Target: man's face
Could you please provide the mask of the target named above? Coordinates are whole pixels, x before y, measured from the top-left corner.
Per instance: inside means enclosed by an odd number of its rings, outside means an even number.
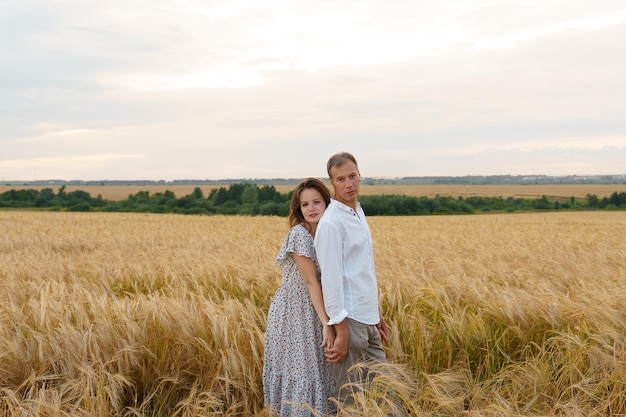
[[[333,167],[331,170],[330,182],[334,190],[334,199],[355,209],[360,183],[360,174],[355,164],[351,161],[345,161],[342,165]]]

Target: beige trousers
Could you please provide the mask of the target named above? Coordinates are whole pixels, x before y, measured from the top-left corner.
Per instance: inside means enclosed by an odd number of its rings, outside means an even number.
[[[363,387],[373,375],[368,375],[370,366],[374,364],[387,362],[380,334],[375,325],[367,325],[351,319],[346,318],[349,331],[349,349],[347,357],[340,363],[334,363],[332,367],[335,378],[337,390],[337,399],[342,402],[350,402],[350,393],[361,391]]]

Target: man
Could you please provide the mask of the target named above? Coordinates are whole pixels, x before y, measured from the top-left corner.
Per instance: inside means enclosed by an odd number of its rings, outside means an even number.
[[[386,356],[381,343],[388,340],[388,328],[380,313],[371,234],[363,211],[357,199],[360,185],[360,174],[357,162],[351,153],[341,152],[329,157],[327,167],[330,183],[334,191],[334,196],[319,222],[314,241],[321,272],[322,289],[326,312],[330,318],[328,325],[334,325],[336,336],[333,346],[325,348],[325,356],[333,365],[337,390],[337,396],[340,401],[345,401],[352,390],[350,386],[343,386],[350,383],[361,384],[365,382],[369,365],[386,362]],[[363,366],[349,369],[357,363]]]

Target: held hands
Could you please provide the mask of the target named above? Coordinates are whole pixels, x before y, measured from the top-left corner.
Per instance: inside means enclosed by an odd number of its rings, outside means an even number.
[[[324,355],[329,363],[339,363],[343,361],[348,354],[349,342],[349,333],[345,321],[335,326],[335,333],[331,326],[324,326],[323,331],[324,342],[321,347],[324,349]],[[383,342],[387,342],[389,339],[389,330],[385,321],[381,315],[379,323],[375,325]],[[329,340],[332,340],[329,346]],[[329,331],[330,335],[326,336]],[[331,339],[334,335],[334,340]]]
[[[327,361],[331,363],[339,363],[343,361],[348,354],[349,342],[349,332],[346,320],[345,320],[340,323],[334,325],[335,338],[332,347],[326,347],[324,350],[324,355]]]
[[[348,354],[349,338],[348,334],[338,334],[335,339],[333,344],[331,348],[324,348],[324,355],[326,358],[327,362],[334,363],[339,363],[343,361]]]

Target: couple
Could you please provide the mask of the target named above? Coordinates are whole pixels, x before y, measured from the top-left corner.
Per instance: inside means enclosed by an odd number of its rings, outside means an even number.
[[[329,157],[326,169],[335,194],[332,198],[326,185],[318,179],[308,178],[297,185],[292,198],[289,219],[291,228],[280,250],[276,261],[282,269],[282,283],[273,298],[268,312],[263,373],[264,397],[272,415],[287,416],[325,415],[334,412],[334,402],[329,400],[332,396],[341,402],[349,400],[350,387],[342,388],[344,384],[364,382],[364,370],[351,370],[352,365],[359,363],[384,363],[387,359],[381,343],[389,338],[387,326],[380,313],[371,234],[364,213],[357,201],[360,182],[360,175],[356,159],[350,153],[342,152]]]

